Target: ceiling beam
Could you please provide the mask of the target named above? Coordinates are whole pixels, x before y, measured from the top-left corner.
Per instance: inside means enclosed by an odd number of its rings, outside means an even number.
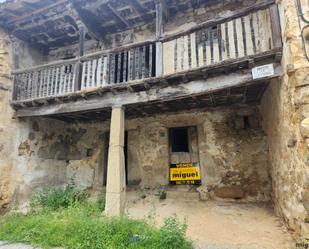
[[[48,5],[42,8],[31,12],[13,19],[7,23],[10,24],[8,25],[23,21],[33,18],[36,15],[41,14],[48,11],[49,10],[58,6],[64,4],[68,2],[68,0],[60,0],[55,3]]]
[[[107,3],[106,5],[111,11],[117,19],[121,22],[127,27],[131,26],[130,25],[119,13],[113,6],[112,7],[110,3]]]

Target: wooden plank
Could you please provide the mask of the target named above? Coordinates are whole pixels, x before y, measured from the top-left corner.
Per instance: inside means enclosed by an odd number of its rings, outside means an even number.
[[[174,48],[175,50],[175,41],[171,41],[163,43],[163,52],[164,60],[163,58],[164,64],[164,69],[163,67],[164,73],[164,75],[170,74],[174,72],[175,72],[175,67],[174,63],[175,59],[174,60],[175,53]],[[157,62],[156,65],[156,69],[158,73],[159,66],[161,69],[162,67],[162,62],[160,61],[158,61],[158,54],[157,52],[156,58]],[[160,75],[155,75],[158,76],[162,76]]]
[[[233,21],[231,21],[227,23],[228,36],[229,52],[229,56],[230,54],[229,58],[236,58],[235,40],[234,35],[234,28]]]
[[[91,87],[96,87],[97,85],[97,79],[96,77],[97,73],[96,75],[97,71],[97,59],[93,59],[92,62],[92,70],[91,81],[90,83]]]
[[[99,87],[97,86],[102,86],[102,82],[103,78],[102,80],[103,76],[102,78],[103,66],[103,61],[101,56],[99,59],[98,57],[97,63],[96,78],[96,86]]]
[[[220,25],[221,35],[221,49],[222,57],[222,61],[226,60],[228,58],[227,51],[226,35],[225,28],[225,23]]]
[[[148,77],[152,77],[153,65],[153,46],[151,43],[149,46],[149,64],[148,62],[149,66],[148,73]]]
[[[270,21],[272,37],[272,48],[281,48],[282,46],[282,39],[281,30],[279,13],[277,5],[271,5],[269,9]],[[309,3],[307,0],[307,7]]]
[[[110,54],[110,71],[109,69],[110,75],[110,84],[114,84],[115,82],[115,65],[116,67],[115,62],[115,54]]]
[[[139,74],[140,67],[139,69],[140,63],[140,59],[139,61],[140,56],[140,52],[139,48],[135,48],[134,53],[135,57],[134,62],[135,68],[134,66],[135,70],[134,73],[135,77],[134,75],[135,80],[138,79],[140,79]]]
[[[235,20],[235,25],[237,37],[237,41],[238,57],[244,57],[245,55],[245,49],[244,42],[243,31],[242,18],[239,18]]]
[[[84,89],[86,88],[86,80],[87,66],[87,62],[85,61],[86,62],[82,62],[82,71],[81,84],[81,88]]]
[[[124,51],[123,62],[123,69],[122,82],[127,82],[127,76],[128,70],[127,72],[128,68],[127,70],[128,60],[128,51]]]
[[[198,67],[197,63],[198,63],[197,55],[196,38],[196,33],[193,33],[191,34],[190,35],[191,52],[191,68],[195,68]]]
[[[211,33],[211,28],[208,28],[206,31],[205,36],[206,34],[206,45],[205,49],[206,55],[205,53],[206,59],[206,64],[204,65],[211,65],[212,63],[212,50]]]
[[[117,56],[118,60],[117,63],[117,68],[116,66],[117,75],[116,73],[117,77],[116,82],[119,83],[120,83],[121,76],[122,72],[121,70],[122,58],[122,52],[120,52],[116,55],[114,56]]]
[[[184,36],[183,39],[182,58],[183,56],[182,63],[182,70],[189,70],[190,66],[189,68],[189,47],[188,49],[189,45],[188,38],[190,36]]]
[[[253,43],[250,22],[251,15],[248,15],[244,17],[245,32],[246,40],[247,55],[253,55],[254,53]]]
[[[252,13],[252,28],[254,31],[254,37],[255,43],[254,41],[255,47],[255,53],[260,52],[262,52],[261,38],[263,38],[260,35],[260,29],[258,20],[258,16],[257,13]]]
[[[146,75],[146,70],[145,66],[146,62],[146,47],[144,46],[142,46],[141,51],[141,58],[140,56],[141,63],[140,61],[141,65],[140,74],[142,79],[144,79]]]
[[[156,55],[155,76],[158,77],[162,76],[163,75],[163,71],[165,67],[165,64],[163,63],[166,63],[165,60],[163,62],[163,58],[165,51],[167,50],[163,51],[163,46],[162,42],[157,42],[156,45]]]
[[[128,81],[133,80],[133,57],[134,53],[132,49],[131,49],[129,50],[128,51]]]
[[[89,60],[87,63],[87,73],[86,84],[86,88],[92,87],[91,86],[91,77],[92,73],[91,75],[92,71],[92,60]]]

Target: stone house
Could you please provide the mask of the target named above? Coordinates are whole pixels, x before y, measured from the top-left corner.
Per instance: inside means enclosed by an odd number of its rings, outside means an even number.
[[[276,211],[296,233],[303,236],[309,233],[309,153],[308,149],[309,137],[309,58],[309,2],[304,0],[225,0],[93,0],[89,1],[75,0],[8,0],[0,5],[0,207],[2,212],[17,204],[27,203],[33,191],[44,186],[61,186],[73,179],[78,187],[92,191],[106,190],[106,213],[119,216],[124,210],[126,189],[163,189],[189,187],[187,191],[199,191],[201,199],[233,199],[237,201],[272,202]]]

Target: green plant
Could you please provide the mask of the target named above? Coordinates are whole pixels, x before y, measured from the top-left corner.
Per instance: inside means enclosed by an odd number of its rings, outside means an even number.
[[[180,223],[177,218],[176,215],[175,215],[166,219],[163,226],[161,227],[160,232],[160,241],[162,245],[163,246],[167,244],[172,248],[184,249],[191,248],[191,243],[185,240],[185,236],[187,227],[186,223]]]
[[[167,196],[165,191],[160,191],[159,194],[159,199],[161,200],[165,200]]]
[[[87,197],[87,196],[85,192],[76,188],[74,183],[72,183],[63,188],[57,187],[49,188],[45,188],[39,191],[38,191],[33,195],[31,203],[31,207],[35,209],[37,207],[48,208],[54,210],[56,210],[60,208],[67,208],[70,206],[85,202]]]
[[[105,206],[106,196],[104,192],[101,192],[100,195],[99,195],[97,200],[96,203],[98,210],[102,212],[103,211],[105,210]]]
[[[31,244],[44,249],[58,247],[69,249],[142,249],[192,249],[192,246],[184,237],[186,225],[178,223],[175,217],[170,218],[166,220],[165,224],[161,229],[157,229],[141,221],[131,220],[127,218],[108,218],[102,216],[95,203],[86,202],[79,205],[71,206],[65,209],[60,209],[56,210],[46,209],[26,215],[19,214],[9,215],[0,218],[0,240],[11,242],[22,242]]]

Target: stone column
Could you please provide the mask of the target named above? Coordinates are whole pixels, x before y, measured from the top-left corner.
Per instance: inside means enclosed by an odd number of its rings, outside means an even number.
[[[120,107],[113,107],[112,112],[110,131],[110,137],[108,159],[106,194],[106,201],[105,214],[109,216],[119,216],[124,213],[126,188],[125,173],[124,145],[125,121],[124,109]]]

